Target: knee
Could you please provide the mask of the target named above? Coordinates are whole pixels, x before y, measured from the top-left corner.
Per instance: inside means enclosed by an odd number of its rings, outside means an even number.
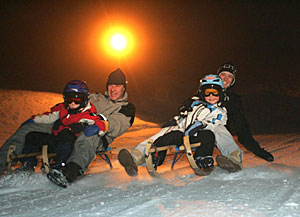
[[[215,136],[213,132],[209,130],[205,130],[200,134],[198,134],[198,140],[203,144],[215,144]]]

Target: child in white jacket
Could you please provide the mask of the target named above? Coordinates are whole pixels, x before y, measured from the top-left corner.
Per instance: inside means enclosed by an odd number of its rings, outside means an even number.
[[[212,156],[215,145],[218,147],[224,156],[229,156],[233,153],[240,158],[236,163],[237,167],[240,169],[241,155],[241,151],[225,126],[227,121],[227,114],[226,109],[219,106],[224,97],[224,85],[222,80],[216,75],[207,75],[201,80],[199,92],[200,92],[199,97],[192,98],[191,102],[187,109],[182,109],[180,116],[176,116],[172,121],[172,124],[164,127],[155,135],[147,139],[138,145],[129,153],[126,149],[122,149],[119,153],[118,158],[120,163],[125,169],[129,176],[137,176],[138,166],[145,162],[144,156],[146,145],[148,140],[152,138],[154,146],[158,147],[177,144],[179,146],[183,144],[183,136],[188,135],[191,143],[201,142],[201,146],[197,148],[194,154],[194,158],[198,167],[201,169],[207,169],[214,166],[214,161]],[[157,166],[161,165],[163,162],[165,157],[166,151],[161,151],[159,155]]]

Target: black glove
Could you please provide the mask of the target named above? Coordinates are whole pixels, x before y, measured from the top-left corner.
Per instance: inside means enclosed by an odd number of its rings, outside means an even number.
[[[177,124],[177,122],[174,118],[170,120],[161,126],[163,127],[162,128],[174,126],[178,125]]]
[[[59,119],[55,121],[53,125],[53,129],[56,130],[60,129],[59,128],[62,124],[61,120]]]
[[[76,134],[81,132],[88,124],[86,123],[72,123],[74,124],[70,124],[69,126],[74,133]]]

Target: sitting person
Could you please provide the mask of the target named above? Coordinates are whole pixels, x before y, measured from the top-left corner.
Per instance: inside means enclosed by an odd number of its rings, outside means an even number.
[[[66,84],[63,93],[64,102],[58,104],[51,108],[51,111],[40,115],[31,116],[33,117],[26,122],[53,124],[52,130],[52,134],[34,131],[27,134],[25,140],[25,146],[21,153],[25,154],[37,152],[41,151],[43,145],[48,145],[48,153],[56,152],[54,168],[59,168],[64,166],[72,152],[74,143],[78,135],[86,126],[96,124],[99,128],[102,135],[108,130],[107,121],[100,120],[100,117],[96,115],[96,107],[88,100],[89,90],[87,85],[84,81],[76,80],[72,80]],[[35,166],[37,165],[37,161],[36,157],[29,157],[19,160],[24,164],[15,170],[22,171],[26,170],[33,171]]]
[[[167,124],[156,134],[134,147],[131,153],[127,150],[123,149],[119,152],[118,157],[119,162],[125,169],[128,175],[135,176],[138,174],[138,166],[142,165],[145,161],[144,155],[147,141],[150,139],[154,141],[153,144],[157,147],[171,145],[175,145],[179,146],[183,144],[183,136],[188,135],[191,143],[201,142],[201,146],[197,147],[194,156],[197,165],[202,171],[214,166],[214,161],[212,157],[214,147],[216,142],[217,147],[227,156],[238,156],[239,158],[234,157],[234,162],[237,170],[241,170],[241,151],[234,141],[231,135],[225,127],[227,119],[226,109],[219,107],[224,97],[223,90],[223,82],[217,75],[207,75],[201,80],[199,92],[199,97],[195,97],[189,106],[181,108],[180,116],[177,116]],[[159,154],[158,166],[162,164],[165,158],[166,151],[161,151]]]
[[[230,131],[235,131],[236,135],[237,133],[238,140],[245,148],[252,152],[257,156],[267,161],[271,162],[275,159],[272,154],[260,147],[259,143],[253,138],[249,125],[245,117],[244,112],[242,106],[241,97],[232,91],[232,87],[235,82],[237,70],[233,64],[229,62],[230,63],[225,63],[221,65],[217,71],[217,73],[224,82],[224,86],[226,90],[226,97],[224,101],[224,105],[228,112],[228,122],[227,126]]]
[[[115,138],[119,137],[128,130],[133,123],[135,115],[135,108],[133,104],[128,101],[128,95],[126,91],[127,83],[126,77],[122,70],[118,68],[111,73],[110,74],[107,81],[106,90],[105,94],[95,93],[91,93],[89,97],[90,101],[97,108],[97,115],[100,115],[103,119],[108,121],[108,129],[105,135],[100,136],[97,132],[98,129],[94,125],[88,126],[87,133],[80,133],[75,141],[71,155],[67,161],[63,171],[58,171],[66,178],[68,182],[73,182],[86,171],[90,164],[95,159],[97,150],[105,150],[107,146],[113,142]],[[25,137],[29,132],[36,131],[40,132],[51,133],[52,131],[53,124],[30,123],[20,127],[3,145],[0,149],[0,174],[4,174],[7,169],[6,158],[10,145],[15,145],[17,154],[21,153],[25,143]]]

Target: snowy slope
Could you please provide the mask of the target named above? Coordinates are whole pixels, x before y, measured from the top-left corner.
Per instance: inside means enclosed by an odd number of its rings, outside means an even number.
[[[300,160],[299,156],[300,150],[300,134],[259,135],[254,137],[266,148],[274,154],[275,160],[272,164],[258,158],[248,151],[244,151],[243,171],[231,175],[217,167],[212,174],[206,177],[195,176],[189,166],[184,156],[176,165],[174,171],[169,170],[174,153],[169,153],[164,164],[159,170],[162,174],[162,178],[154,179],[149,176],[145,168],[139,169],[139,176],[134,178],[127,176],[117,161],[117,154],[120,149],[125,147],[129,148],[133,147],[141,141],[159,130],[156,124],[136,119],[132,128],[110,146],[115,147],[111,156],[113,167],[112,171],[100,157],[96,159],[85,176],[66,189],[59,188],[48,181],[44,174],[37,170],[37,174],[8,175],[0,178],[0,216],[123,216],[155,216],[282,216],[300,216]],[[20,123],[33,113],[45,111],[52,105],[62,100],[59,94],[18,91],[0,91],[1,102],[9,109],[4,113],[3,108],[0,108],[1,116],[7,119],[11,116],[15,117],[13,122],[6,120],[6,125],[1,125],[0,131],[1,143],[17,128]],[[27,105],[28,114],[17,110],[17,105]],[[50,98],[54,101],[49,105],[43,101]],[[39,101],[33,99],[39,95]]]

